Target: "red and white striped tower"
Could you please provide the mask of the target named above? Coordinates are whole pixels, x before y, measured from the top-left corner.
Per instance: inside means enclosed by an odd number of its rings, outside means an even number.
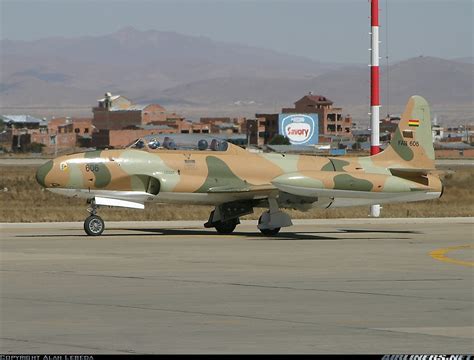
[[[371,105],[371,143],[370,154],[374,155],[380,152],[379,118],[380,112],[379,80],[379,13],[378,0],[369,0],[371,3],[371,50],[371,95],[370,99]],[[380,217],[380,205],[371,205],[370,214],[371,212],[371,217]]]
[[[379,13],[378,0],[370,0],[371,4],[371,65],[371,121],[371,147],[370,152],[372,156],[380,152],[379,118],[380,108],[379,83]]]

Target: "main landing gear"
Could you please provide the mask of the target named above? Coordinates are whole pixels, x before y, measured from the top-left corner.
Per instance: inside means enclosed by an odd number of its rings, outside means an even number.
[[[205,228],[210,228],[214,227],[218,233],[223,234],[231,234],[235,229],[238,224],[240,224],[240,221],[238,217],[231,218],[229,219],[225,219],[216,215],[216,211],[219,209],[217,208],[210,213],[209,220],[204,225]]]
[[[249,214],[253,212],[253,204],[248,201],[236,201],[218,205],[210,214],[209,219],[204,225],[204,227],[209,228],[215,228],[218,233],[223,234],[230,234],[234,231],[236,227],[240,222],[239,218],[244,215]]]
[[[253,212],[253,203],[246,201],[234,201],[236,202],[225,203],[218,206],[211,212],[209,219],[203,226],[207,228],[215,228],[218,233],[223,234],[231,234],[240,222],[239,218],[244,215],[249,214]],[[263,213],[258,220],[258,228],[264,236],[273,236],[279,233],[281,227],[291,226],[292,224],[289,215],[281,211],[275,198],[269,198],[268,200],[269,210]]]
[[[217,222],[214,226],[217,232],[221,234],[230,234],[234,231],[236,227],[240,222],[239,218],[235,218],[225,221],[221,221]]]
[[[281,227],[270,227],[266,228],[259,228],[260,232],[264,235],[269,236],[273,236],[279,233]],[[262,214],[259,218],[258,222],[258,226],[259,226],[264,223],[267,222],[269,221],[267,220],[270,215],[269,211],[267,211],[263,213]]]
[[[288,214],[282,212],[279,208],[277,200],[274,198],[268,198],[269,210],[263,213],[260,217],[257,226],[261,233],[267,236],[273,236],[279,233],[281,227],[286,227],[292,225],[292,221]]]
[[[91,207],[86,210],[91,214],[84,220],[84,229],[88,236],[98,236],[102,234],[105,228],[105,224],[102,218],[96,215],[98,207],[95,203],[95,201],[91,199]]]

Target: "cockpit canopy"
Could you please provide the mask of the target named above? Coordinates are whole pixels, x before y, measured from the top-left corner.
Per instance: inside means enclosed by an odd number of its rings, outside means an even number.
[[[193,134],[158,134],[156,135],[148,135],[136,140],[127,146],[127,148],[137,149],[146,151],[169,150],[205,151],[218,151],[223,152],[227,151],[229,147],[229,143],[225,140],[209,136]]]

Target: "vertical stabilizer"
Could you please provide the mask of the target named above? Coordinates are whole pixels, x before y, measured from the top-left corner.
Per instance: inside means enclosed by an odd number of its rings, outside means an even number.
[[[433,146],[431,122],[429,106],[426,100],[420,96],[411,96],[403,113],[399,124],[388,147],[383,152],[373,156],[371,158],[375,163],[380,162],[387,162],[384,166],[389,167],[390,163],[396,164],[400,167],[405,167],[423,169],[435,169],[435,155]]]

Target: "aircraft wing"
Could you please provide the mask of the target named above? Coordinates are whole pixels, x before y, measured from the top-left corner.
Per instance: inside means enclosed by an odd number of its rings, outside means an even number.
[[[424,174],[426,175],[430,173],[436,172],[439,170],[428,168],[406,168],[394,167],[390,167],[389,169],[392,174],[396,176],[395,173],[416,174]]]
[[[114,198],[97,196],[94,198],[96,204],[99,205],[107,206],[122,207],[128,208],[143,209],[145,208],[144,203],[145,202],[139,201],[143,199],[132,199],[136,201],[133,201]]]
[[[209,188],[208,191],[210,193],[236,193],[255,192],[260,194],[273,191],[278,189],[276,187],[270,184],[265,184],[263,185],[249,185],[244,187],[222,186],[218,186]]]

